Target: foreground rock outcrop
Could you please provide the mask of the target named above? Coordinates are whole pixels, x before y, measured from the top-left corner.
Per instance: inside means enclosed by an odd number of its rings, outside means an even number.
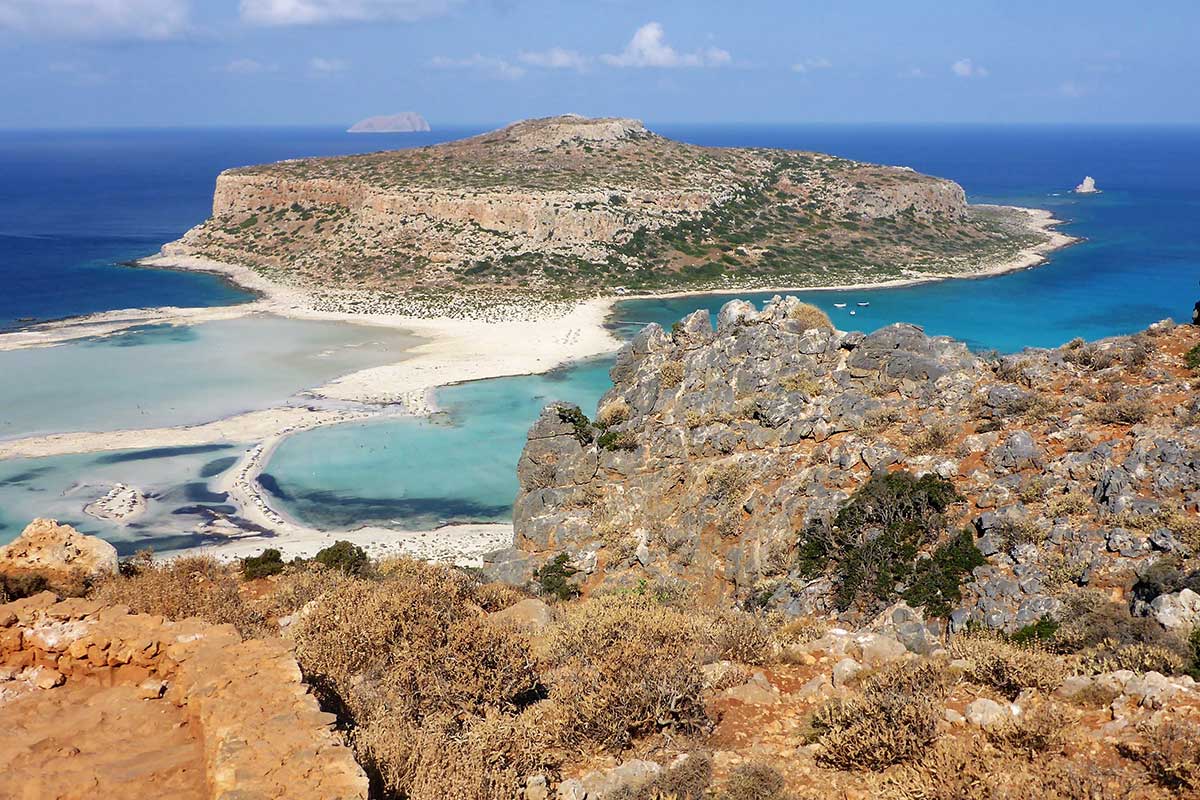
[[[70,594],[77,594],[89,583],[99,578],[117,573],[117,551],[111,544],[97,537],[81,534],[69,525],[59,525],[56,520],[34,519],[18,538],[0,550],[0,586],[19,581],[41,581],[47,587]]]
[[[575,407],[550,406],[530,431],[518,469],[514,548],[498,555],[490,567],[502,579],[521,583],[557,556],[578,571],[570,577],[585,591],[684,582],[704,596],[801,615],[839,613],[864,620],[899,596],[948,617],[955,628],[972,623],[1011,631],[1059,611],[1064,588],[1098,588],[1164,620],[1195,621],[1189,557],[1200,549],[1200,409],[1184,354],[1200,342],[1200,329],[1162,324],[1138,335],[985,359],[958,342],[897,323],[868,335],[833,331],[794,298],[774,299],[761,311],[740,300],[724,306],[713,329],[707,312],[696,312],[667,331],[650,324],[620,352],[594,424]],[[893,504],[921,497],[920,537],[906,538],[869,504],[885,494]],[[904,562],[890,576],[871,561]],[[900,474],[906,477],[869,481],[872,475]]]
[[[0,606],[0,702],[37,702],[30,692],[54,692],[77,686],[119,689],[114,695],[86,700],[121,718],[121,703],[166,703],[179,710],[197,733],[203,793],[193,796],[243,800],[255,798],[367,798],[367,778],[334,729],[335,716],[322,711],[302,681],[300,670],[287,644],[281,639],[244,641],[230,625],[210,625],[195,619],[169,622],[158,616],[130,614],[127,608],[83,599],[59,600],[47,592]],[[91,774],[78,761],[88,757],[75,754],[75,773],[40,778],[53,796],[84,796],[90,787],[120,787],[134,769],[95,755]],[[7,730],[0,748],[0,764],[6,765],[6,781],[24,776],[21,785],[30,791],[51,754],[38,752]],[[89,750],[95,742],[68,740],[68,746]],[[174,760],[185,743],[168,754]],[[140,735],[156,736],[151,729]]]
[[[739,285],[824,285],[882,280],[926,272],[961,273],[1010,259],[1017,251],[1048,239],[1036,222],[1020,210],[968,205],[960,185],[902,168],[867,164],[815,153],[765,149],[701,147],[662,138],[635,120],[564,116],[520,122],[480,136],[424,148],[332,158],[294,160],[225,171],[217,178],[212,217],[163,250],[165,254],[196,256],[249,266],[277,282],[324,287],[318,306],[350,308],[356,290],[406,294],[352,305],[364,311],[399,308],[466,287],[558,296],[621,288],[655,290],[724,285],[736,277]]]

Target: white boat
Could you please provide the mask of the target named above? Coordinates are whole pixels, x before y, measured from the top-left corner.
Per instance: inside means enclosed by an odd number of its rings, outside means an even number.
[[[849,312],[851,316],[856,315],[856,311],[854,309]]]
[[[856,304],[860,307],[866,307],[870,305],[870,303],[868,302],[859,302]]]
[[[845,303],[834,303],[834,307],[839,308],[844,308],[848,305]]]

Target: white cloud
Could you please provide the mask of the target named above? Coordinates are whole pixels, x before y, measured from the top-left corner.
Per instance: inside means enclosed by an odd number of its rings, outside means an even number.
[[[0,0],[0,31],[9,30],[36,37],[99,40],[164,40],[176,37],[186,32],[190,24],[190,10],[188,0]]]
[[[429,62],[432,67],[440,69],[474,70],[490,78],[509,80],[515,80],[525,76],[526,70],[522,67],[511,63],[503,59],[488,57],[477,53],[469,57],[458,59],[441,56],[435,57]]]
[[[712,67],[725,65],[731,63],[732,58],[729,52],[719,48],[713,47],[690,53],[680,53],[666,42],[663,26],[657,22],[650,22],[639,28],[634,34],[622,53],[615,55],[602,55],[602,60],[609,65],[619,67],[647,67],[670,68],[708,66]]]
[[[547,50],[538,52],[521,51],[518,55],[518,60],[525,64],[532,66],[550,69],[568,69],[583,70],[587,66],[589,59],[578,52],[558,47],[553,47]]]
[[[811,71],[818,70],[828,69],[832,67],[832,63],[827,58],[821,57],[811,57],[795,63],[792,65],[791,70],[798,73],[807,73]]]
[[[976,64],[969,58],[963,58],[953,63],[950,68],[955,75],[961,78],[980,78],[989,76],[989,71],[984,67]]]
[[[276,71],[278,67],[272,64],[266,64],[255,59],[249,58],[237,58],[232,60],[222,67],[220,70],[228,73],[245,75]]]
[[[315,57],[310,59],[308,64],[310,72],[317,76],[326,76],[346,71],[350,67],[346,61],[334,58]]]
[[[351,23],[383,20],[410,21],[443,14],[460,4],[463,0],[240,0],[240,13],[242,20],[251,24],[273,26],[313,25],[337,23]]]
[[[1087,90],[1072,80],[1066,80],[1059,85],[1058,90],[1060,95],[1071,98],[1078,98],[1087,94]]]

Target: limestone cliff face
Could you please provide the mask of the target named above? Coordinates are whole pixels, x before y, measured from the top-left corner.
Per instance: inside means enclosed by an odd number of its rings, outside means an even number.
[[[1009,630],[1053,611],[1064,573],[1085,584],[1127,591],[1136,572],[1162,556],[1190,552],[1200,544],[1200,413],[1181,354],[1200,340],[1200,330],[1184,327],[986,361],[951,339],[927,336],[917,327],[897,324],[867,335],[816,328],[796,299],[776,299],[760,311],[740,300],[723,307],[714,332],[706,312],[697,312],[667,332],[651,324],[623,349],[612,372],[613,388],[601,401],[594,425],[569,408],[550,406],[531,430],[518,469],[514,548],[495,557],[493,573],[520,583],[549,558],[564,552],[579,569],[585,591],[682,582],[703,596],[731,598],[797,613],[834,609],[831,578],[800,569],[798,549],[802,531],[831,518],[874,471],[931,473],[948,479],[963,498],[948,510],[948,532],[968,529],[987,562],[966,576],[954,624],[972,620]]]
[[[353,288],[442,290],[474,285],[528,289],[676,288],[712,284],[735,275],[752,280],[821,282],[895,277],[900,269],[962,270],[1014,241],[992,215],[970,208],[959,185],[902,168],[868,165],[813,153],[772,150],[698,147],[658,137],[635,120],[566,117],[521,122],[488,134],[432,147],[329,159],[304,159],[226,171],[217,178],[212,219],[191,231],[170,250],[249,265],[299,283]]]

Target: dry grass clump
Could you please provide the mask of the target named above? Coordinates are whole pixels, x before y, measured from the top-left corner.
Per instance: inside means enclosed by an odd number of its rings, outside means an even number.
[[[822,389],[821,384],[817,379],[811,376],[799,373],[794,375],[787,376],[779,380],[780,387],[786,392],[799,392],[811,397],[820,394]]]
[[[964,671],[964,677],[972,682],[994,688],[1010,699],[1015,699],[1023,689],[1032,688],[1044,692],[1054,692],[1068,674],[1068,668],[1063,659],[1032,645],[1018,645],[985,633],[968,633],[958,635],[951,639],[948,649],[953,658],[966,660],[969,664]]]
[[[628,421],[632,413],[629,405],[622,397],[605,404],[598,412],[595,420],[597,427],[606,428]]]
[[[789,313],[789,318],[797,322],[802,330],[819,329],[833,329],[833,325],[828,315],[821,309],[811,304],[805,303],[798,303],[792,307]]]
[[[743,765],[733,770],[716,795],[716,800],[787,800],[786,782],[781,774],[768,764],[760,763]]]
[[[674,388],[679,386],[682,382],[684,375],[684,368],[682,363],[678,361],[667,361],[659,368],[659,376],[660,384],[665,388]]]
[[[1085,672],[1097,673],[1125,669],[1141,672],[1152,670],[1168,674],[1177,674],[1185,668],[1190,654],[1187,644],[1178,637],[1162,629],[1152,617],[1133,617],[1126,605],[1113,602],[1107,595],[1097,590],[1085,590],[1072,593],[1065,599],[1066,606],[1061,623],[1049,644],[1058,652],[1078,654],[1080,669]]]
[[[926,426],[910,437],[908,444],[908,452],[915,455],[935,453],[940,451],[949,445],[958,436],[958,429],[947,420],[938,420]]]
[[[816,760],[823,765],[845,770],[878,770],[915,758],[936,740],[943,701],[948,688],[947,674],[941,665],[929,661],[890,666],[870,675],[862,682],[859,694],[831,700],[816,711],[810,724],[821,747]]]
[[[760,665],[768,662],[774,654],[774,637],[765,619],[761,615],[730,609],[719,609],[707,616],[706,623],[702,627],[702,633],[717,657],[748,665]]]
[[[788,620],[778,627],[775,633],[776,640],[782,645],[799,644],[806,644],[821,638],[827,634],[830,626],[827,621],[808,617],[802,617]]]
[[[1184,797],[1194,797],[1196,792],[1200,791],[1200,726],[1193,722],[1174,720],[1152,724],[1142,730],[1146,741],[1121,743],[1118,747],[1120,754],[1141,764],[1156,783]]]
[[[137,613],[154,614],[175,620],[196,617],[213,624],[231,624],[245,637],[261,635],[270,630],[266,616],[247,602],[239,592],[240,578],[237,569],[207,556],[190,556],[163,562],[140,561],[131,565],[124,574],[105,579],[93,587],[90,596],[107,604],[124,604]]]
[[[605,794],[605,800],[703,800],[712,781],[712,759],[707,753],[694,752],[687,754],[653,779],[637,788],[622,786],[614,792]]]
[[[982,735],[960,737],[943,737],[917,762],[900,766],[879,779],[871,796],[883,800],[1125,800],[1157,798],[1157,794],[1140,792],[1145,782],[1123,771],[1094,764],[1078,764],[1064,757],[1030,759],[1006,754],[991,746]]]
[[[1141,672],[1155,671],[1168,675],[1181,674],[1188,665],[1188,660],[1182,655],[1166,646],[1139,642],[1121,645],[1111,638],[1083,651],[1079,655],[1081,667],[1085,672],[1097,674],[1122,670]]]
[[[1028,702],[1022,704],[1022,713],[986,730],[985,734],[991,743],[1004,752],[1032,759],[1038,755],[1050,752],[1061,752],[1069,733],[1070,727],[1078,718],[1064,706],[1039,693]]]
[[[636,737],[662,730],[693,732],[707,727],[708,721],[701,698],[704,678],[699,668],[700,641],[694,616],[641,596],[617,595],[588,599],[570,607],[562,623],[551,634],[546,646],[546,671],[550,700],[560,708],[567,743],[576,746],[589,742],[618,751]]]
[[[1155,411],[1153,405],[1146,400],[1137,398],[1123,398],[1113,402],[1099,403],[1088,408],[1089,415],[1096,421],[1108,424],[1122,424],[1131,425],[1145,422],[1154,416]]]
[[[330,589],[293,627],[297,657],[307,678],[329,706],[338,710],[349,726],[356,752],[382,792],[417,800],[452,796],[478,800],[512,794],[533,763],[540,770],[556,735],[544,708],[531,720],[533,704],[544,692],[527,636],[512,626],[490,620],[480,606],[496,593],[482,588],[471,576],[453,569],[400,560],[384,564],[377,580],[350,578]]]
[[[1093,499],[1085,493],[1080,491],[1071,491],[1063,494],[1051,496],[1047,503],[1047,510],[1050,516],[1054,517],[1071,516],[1078,516],[1088,514],[1093,510]]]

